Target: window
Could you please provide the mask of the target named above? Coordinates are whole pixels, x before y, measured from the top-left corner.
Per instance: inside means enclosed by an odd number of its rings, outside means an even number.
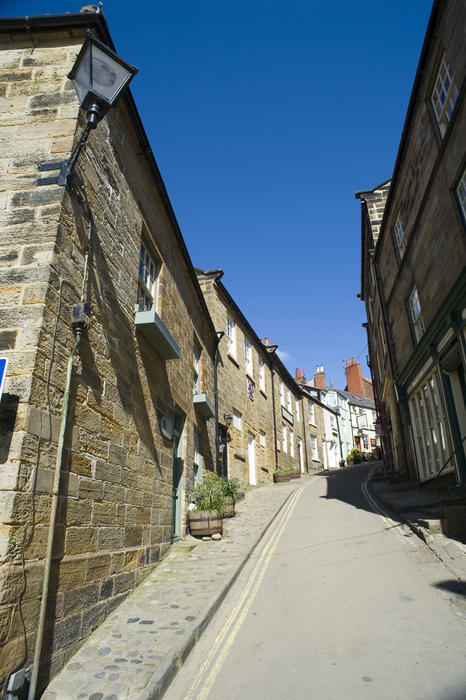
[[[315,408],[313,402],[310,400],[308,400],[308,420],[309,424],[315,425]]]
[[[456,188],[456,194],[462,215],[465,222],[466,222],[466,167],[463,172],[462,176]]]
[[[312,435],[310,436],[311,452],[311,457],[313,461],[318,461],[318,456],[317,437]]]
[[[432,94],[431,100],[442,138],[445,133],[458,97],[458,91],[454,82],[453,76],[445,59],[445,55],[443,55],[439,70]]]
[[[296,420],[299,421],[300,421],[300,406],[299,401],[297,398],[295,401],[295,406]]]
[[[201,369],[201,350],[195,342],[194,348],[193,359],[193,394],[196,395],[201,393],[200,379]]]
[[[253,380],[248,377],[246,377],[247,387],[247,392],[249,399],[254,400],[255,394],[255,384]]]
[[[282,448],[284,452],[287,452],[287,433],[286,426],[282,425]]]
[[[367,451],[369,448],[369,440],[368,436],[364,435],[362,437],[363,447],[364,451]]]
[[[154,259],[147,247],[143,240],[141,243],[138,281],[137,302],[137,311],[150,311],[154,306],[156,298],[156,290],[157,278],[160,266]]]
[[[265,370],[264,361],[261,359],[259,359],[259,389],[265,392]]]
[[[400,213],[398,213],[394,228],[395,241],[401,259],[403,256],[406,248],[407,238],[405,231],[404,225]]]
[[[197,431],[194,431],[194,484],[196,485],[202,481],[202,457],[201,442],[201,438]]]
[[[408,300],[410,315],[414,331],[415,337],[418,343],[424,332],[424,325],[418,293],[416,286],[414,286],[412,290]]]
[[[289,435],[290,457],[294,457],[294,434],[292,430],[290,430]]]
[[[252,345],[245,337],[244,342],[244,347],[245,363],[246,373],[253,377],[253,368],[252,349]]]
[[[281,406],[285,406],[284,390],[284,386],[282,381],[280,380],[279,384],[280,402]]]
[[[426,479],[438,473],[450,455],[444,428],[444,417],[438,383],[437,373],[435,371],[415,393],[409,401],[409,405],[420,479]]]
[[[287,389],[287,408],[290,413],[292,412],[292,406],[291,393],[289,389]]]
[[[236,325],[234,321],[227,315],[227,350],[229,354],[236,358]]]
[[[241,413],[240,413],[234,409],[233,410],[233,417],[232,424],[235,429],[240,430],[242,429],[242,424]]]
[[[265,434],[261,429],[260,434],[260,446],[265,447],[266,441],[266,436]]]

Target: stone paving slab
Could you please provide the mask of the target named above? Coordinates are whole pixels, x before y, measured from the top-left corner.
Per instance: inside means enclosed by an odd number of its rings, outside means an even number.
[[[201,541],[188,538],[185,543],[195,545],[191,552],[181,546],[174,546],[171,552],[138,587],[91,635],[52,681],[42,696],[42,700],[155,700],[161,697],[178,669],[206,626],[259,541],[291,495],[312,477],[306,475],[301,479],[282,484],[259,487],[248,492],[245,499],[237,504],[236,517],[224,521],[224,535],[221,541]]]

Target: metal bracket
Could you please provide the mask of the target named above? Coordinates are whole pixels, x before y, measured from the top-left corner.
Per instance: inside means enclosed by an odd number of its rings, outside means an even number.
[[[58,175],[53,177],[39,178],[36,181],[35,185],[48,185],[55,184],[66,185],[68,173],[68,166],[69,160],[60,161],[38,164],[38,170],[42,172],[45,171],[59,170],[60,171]]]

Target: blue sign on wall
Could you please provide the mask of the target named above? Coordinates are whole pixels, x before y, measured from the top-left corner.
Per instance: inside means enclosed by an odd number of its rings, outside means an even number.
[[[8,358],[0,358],[0,401],[2,396],[5,378],[7,370],[8,362]]]

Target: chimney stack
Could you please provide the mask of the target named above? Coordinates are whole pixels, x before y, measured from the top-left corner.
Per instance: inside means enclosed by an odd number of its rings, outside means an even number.
[[[346,361],[345,371],[348,391],[361,396],[365,396],[361,366],[354,358],[351,358]]]
[[[322,365],[318,366],[316,366],[316,372],[314,378],[314,387],[318,388],[319,389],[324,389],[326,385],[326,379],[325,377],[324,366]]]

